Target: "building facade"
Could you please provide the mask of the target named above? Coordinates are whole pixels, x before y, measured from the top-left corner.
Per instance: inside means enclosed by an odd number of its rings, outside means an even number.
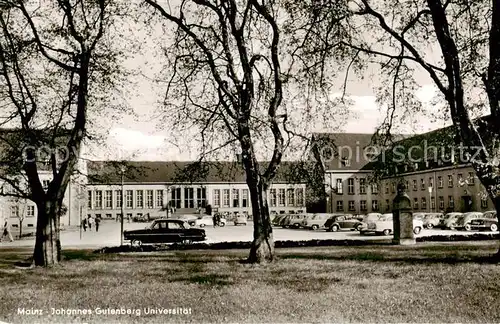
[[[470,164],[463,160],[450,127],[438,130],[401,139],[394,142],[391,147],[383,149],[373,143],[372,134],[321,134],[325,146],[330,148],[322,152],[325,169],[325,188],[327,193],[326,212],[345,212],[355,214],[363,214],[371,212],[391,212],[398,184],[403,183],[411,200],[414,212],[460,212],[493,210],[494,206]],[[376,157],[371,153],[378,152]]]
[[[381,186],[384,190],[383,195],[384,199],[391,201],[395,196],[395,188],[399,182],[405,184],[406,190],[412,202],[413,210],[419,212],[438,212],[443,211],[452,212],[485,211],[494,209],[494,205],[488,196],[485,189],[476,176],[474,171],[470,165],[458,165],[430,169],[426,170],[403,173],[395,177],[388,178],[381,180]],[[385,211],[391,211],[391,203],[385,207]]]
[[[0,211],[0,221],[2,226],[6,219],[14,230],[19,230],[22,223],[23,232],[33,232],[36,228],[36,224],[38,209],[35,203],[28,199],[6,196],[1,196]],[[79,176],[75,176],[71,178],[64,196],[63,203],[66,208],[66,212],[60,218],[60,223],[62,227],[75,225],[79,225],[79,220],[81,216],[85,211],[84,207],[85,201],[83,177]],[[40,171],[39,176],[45,191],[47,189],[52,177],[51,173],[44,171]],[[8,193],[13,192],[13,188],[7,184],[4,184],[1,189]]]
[[[378,212],[382,210],[384,201],[379,189],[379,183],[373,181],[373,172],[368,167],[375,151],[370,151],[370,148],[378,147],[372,143],[372,134],[331,133],[315,134],[315,141],[317,145],[318,152],[322,158],[325,172],[325,178],[326,206],[324,211],[330,213],[343,213],[362,214],[372,212]]]
[[[105,162],[94,162],[88,171],[96,175],[101,175],[100,179],[90,180],[86,190],[87,204],[87,215],[114,218],[121,216],[122,202],[125,216],[129,218],[140,217],[147,214],[157,216],[166,216],[173,211],[177,214],[190,213],[196,213],[199,209],[211,205],[213,212],[220,212],[252,214],[249,190],[244,180],[244,173],[239,170],[235,172],[220,172],[220,169],[208,170],[208,173],[188,182],[183,178],[187,174],[181,170],[188,167],[188,162],[130,162],[126,163],[134,170],[135,176],[124,173],[122,182],[120,171]],[[269,206],[272,213],[305,212],[305,184],[289,184],[278,179],[271,186],[267,193]],[[103,168],[108,170],[103,172]]]

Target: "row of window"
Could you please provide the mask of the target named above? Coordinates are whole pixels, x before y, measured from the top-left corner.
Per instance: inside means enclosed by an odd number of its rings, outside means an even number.
[[[289,188],[287,189],[282,188],[278,189],[270,189],[268,198],[270,207],[282,206],[297,206],[299,207],[304,206],[304,192],[303,188]],[[240,207],[240,189],[232,189],[232,193],[229,189],[213,189],[213,207]],[[242,189],[241,192],[242,196],[241,203],[241,207],[249,207],[250,205],[248,189]],[[222,205],[221,202],[221,192],[222,194]]]
[[[222,203],[221,200],[221,189],[213,189],[213,207],[232,207],[236,208],[240,207],[240,189],[232,189],[232,194],[230,197],[231,189],[222,189]],[[248,189],[242,189],[241,207],[249,207],[249,193]]]
[[[171,192],[171,196],[169,202],[170,205],[176,208],[196,208],[200,207],[204,208],[206,205],[206,188],[196,188],[196,199],[194,195],[195,191],[194,188],[177,188],[172,188]],[[182,189],[184,189],[184,195],[182,198]]]
[[[12,205],[14,206],[10,206],[10,217],[13,218],[22,218],[23,216],[28,217],[34,217],[35,215],[35,206],[26,206],[25,213],[25,215],[21,215],[20,210],[20,206],[16,205]]]
[[[163,190],[145,190],[145,197],[144,194],[144,190],[125,190],[125,208],[134,208],[134,195],[135,197],[135,208],[159,208],[163,207]],[[94,190],[96,191],[88,190],[88,209],[103,209],[122,208],[123,195],[122,190]]]
[[[414,210],[427,210],[427,200],[425,196],[421,198],[414,198],[413,205]],[[344,201],[338,200],[336,203],[336,212],[344,212]],[[367,211],[367,200],[359,200],[359,211]],[[439,209],[444,211],[445,207],[445,201],[444,196],[438,196],[439,205]],[[378,200],[372,200],[371,205],[372,203],[371,210],[375,212],[380,210]],[[356,201],[350,200],[348,203],[348,211],[356,211]],[[453,196],[448,196],[448,208],[453,209],[455,208],[455,202]],[[430,204],[430,210],[436,210],[436,204],[435,197],[431,197]],[[488,208],[488,199],[481,199],[481,208]],[[390,211],[390,201],[386,199],[386,209]]]
[[[339,178],[336,179],[336,184],[335,188],[336,194],[341,195],[343,194],[344,190],[344,188],[343,179]],[[347,193],[350,194],[355,194],[355,183],[354,178],[350,178],[348,179],[347,180]],[[359,181],[359,190],[360,194],[366,194],[368,186],[365,178],[360,178]],[[372,182],[371,187],[372,194],[378,194],[378,185],[377,183],[373,183]]]
[[[452,152],[448,152],[445,154],[441,154],[440,158],[437,151],[432,152],[429,150],[427,154],[433,158],[428,160],[424,162],[414,162],[413,165],[403,164],[405,165],[398,165],[393,168],[396,174],[421,170],[428,169],[436,168],[437,167],[441,167],[445,165],[451,165],[455,164],[455,160],[456,160],[455,156]],[[388,169],[384,173],[389,174],[390,173]]]
[[[344,203],[341,199],[336,202],[336,211],[339,212],[344,212]],[[357,201],[352,200],[348,201],[348,211],[356,211],[356,202]],[[359,207],[360,211],[367,211],[367,201],[365,200],[360,200],[360,205]],[[378,211],[379,209],[379,204],[378,200],[373,200],[371,201],[372,207],[371,205],[372,211]]]
[[[439,209],[444,211],[445,207],[445,203],[444,196],[440,196],[438,197],[439,203]],[[454,197],[452,196],[448,196],[448,208],[453,209],[455,208],[455,204]],[[420,209],[427,209],[427,200],[424,196],[420,200],[421,205]],[[419,199],[415,197],[413,203],[413,207],[416,211],[417,210],[419,209]],[[488,208],[488,200],[486,199],[481,199],[481,208]],[[430,208],[435,210],[436,205],[435,201],[435,197],[431,197],[431,204]]]
[[[475,183],[475,177],[473,172],[468,172],[468,178],[464,180],[462,173],[457,174],[458,184],[461,186],[467,184],[472,187]],[[426,185],[425,179],[421,178],[420,181],[420,190],[427,190],[428,187],[434,188],[434,177],[430,177]],[[387,194],[390,192],[395,193],[396,189],[396,183],[391,183],[393,184],[386,183],[385,192]],[[447,185],[450,189],[454,187],[454,176],[451,174],[447,176]],[[444,180],[443,176],[437,176],[437,186],[439,189],[444,188]],[[413,191],[418,191],[419,185],[416,179],[412,179],[412,187]],[[406,188],[410,189],[409,182],[407,179],[406,184]],[[392,186],[392,189],[390,190],[390,185]]]
[[[291,188],[286,189],[281,188],[276,191],[276,189],[271,189],[269,193],[269,203],[270,207],[283,206],[296,206],[300,207],[304,206],[304,192],[302,188],[295,188],[297,189]]]
[[[176,208],[190,208],[205,207],[207,202],[206,188],[187,188],[174,188],[171,190],[170,205]],[[164,190],[125,190],[125,208],[159,208],[163,207],[163,200]],[[237,208],[250,206],[249,192],[248,189],[213,189],[213,207],[232,207]],[[88,209],[104,209],[121,208],[122,204],[122,190],[88,190]],[[271,207],[282,206],[304,206],[304,192],[302,188],[290,188],[288,189],[270,189],[269,194],[269,203]]]

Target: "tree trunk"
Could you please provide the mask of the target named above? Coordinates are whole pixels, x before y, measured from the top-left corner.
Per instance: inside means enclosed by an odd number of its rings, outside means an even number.
[[[497,219],[499,222],[500,225],[500,195],[497,195],[495,199],[494,198],[494,203],[497,214]],[[494,257],[495,261],[497,261],[499,264],[500,262],[500,245],[498,250]],[[499,239],[500,241],[500,238]]]
[[[500,224],[500,174],[497,174],[499,166],[498,165],[494,166],[491,162],[485,161],[484,163],[486,167],[479,165],[475,165],[475,170],[478,177],[482,185],[485,187],[489,197],[493,201],[497,214],[497,218]],[[500,262],[500,246],[498,251],[493,258],[498,262]]]
[[[33,260],[35,266],[43,266],[45,267],[58,264],[61,259],[61,249],[59,227],[59,217],[57,212],[61,205],[50,201],[46,201],[41,203],[37,203],[38,212],[36,239]]]
[[[270,218],[269,208],[268,206],[266,188],[261,182],[248,181],[250,196],[252,204],[252,208],[254,227],[253,240],[249,255],[248,262],[253,263],[264,263],[273,261],[274,257],[274,243]]]
[[[23,220],[24,219],[19,219],[19,239],[23,238],[22,237]]]

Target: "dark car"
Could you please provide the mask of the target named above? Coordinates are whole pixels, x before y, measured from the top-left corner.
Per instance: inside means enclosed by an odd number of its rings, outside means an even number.
[[[159,219],[152,222],[151,225],[144,229],[134,230],[128,230],[124,231],[124,240],[128,240],[134,246],[139,246],[143,244],[179,243],[188,243],[196,241],[202,241],[206,240],[206,234],[204,229],[190,228],[188,224],[182,220],[164,219]]]
[[[281,218],[278,225],[282,227],[283,228],[287,228],[290,223],[290,222],[292,215],[288,214],[285,214],[283,218]]]
[[[156,219],[159,219],[164,217],[164,215],[149,213],[141,214],[139,213],[132,217],[132,221],[135,222],[150,222]]]
[[[341,230],[347,229],[352,230],[360,230],[361,226],[360,222],[358,218],[354,216],[349,214],[343,215],[338,215],[330,217],[326,222],[324,226],[326,227],[327,231],[335,232]]]
[[[272,221],[272,225],[276,226],[280,226],[280,225],[282,221],[287,215],[283,214],[278,214],[277,216],[276,214]]]
[[[470,221],[470,229],[473,230],[482,230],[491,231],[495,232],[498,231],[498,222],[497,215],[496,211],[488,211],[483,214],[483,216]]]

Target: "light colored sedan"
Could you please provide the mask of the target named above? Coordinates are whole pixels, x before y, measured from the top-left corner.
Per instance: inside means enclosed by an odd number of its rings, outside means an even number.
[[[213,226],[213,216],[207,215],[208,216],[203,216],[200,218],[196,219],[194,226],[204,227],[207,226]],[[226,225],[226,219],[222,218],[221,218],[218,226],[221,226],[222,227]]]
[[[240,225],[245,225],[246,227],[247,223],[247,217],[245,216],[238,215],[234,220],[234,224],[235,226]]]
[[[324,229],[325,222],[326,222],[328,218],[332,216],[332,214],[320,213],[316,214],[306,214],[307,216],[302,222],[302,227],[314,230],[323,229]]]
[[[369,221],[366,228],[363,228],[360,232],[361,236],[368,232],[372,232],[376,234],[390,235],[394,233],[393,226],[393,215],[389,213],[380,216],[377,220]],[[413,218],[413,230],[414,234],[419,234],[423,228],[423,222],[421,219],[417,219]]]

